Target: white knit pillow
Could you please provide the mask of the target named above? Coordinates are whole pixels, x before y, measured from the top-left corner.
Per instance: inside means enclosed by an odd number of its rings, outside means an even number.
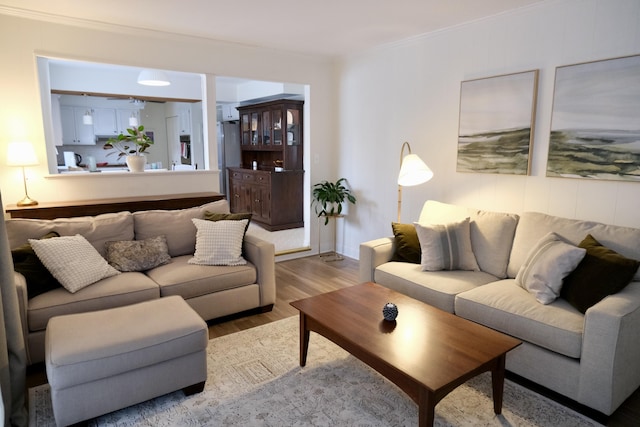
[[[470,229],[470,219],[467,218],[462,221],[445,224],[430,225],[414,223],[420,244],[421,250],[421,265],[423,271],[456,270],[467,270],[478,271],[480,270],[471,246]]]
[[[548,304],[554,301],[560,294],[564,278],[575,269],[585,256],[587,250],[564,242],[560,236],[553,232],[549,232],[532,247],[525,261],[521,267],[515,279],[517,284],[534,295],[537,301],[543,304]]]
[[[104,278],[121,273],[110,266],[107,262],[91,244],[81,235],[77,234],[73,236],[64,236],[41,240],[29,239],[29,243],[42,263],[64,288],[73,293]]]
[[[187,262],[191,264],[210,265],[225,265],[229,266],[244,265],[248,262],[242,256],[242,245],[246,227],[248,220],[232,220],[210,221],[194,218],[192,220],[197,229],[195,251],[194,256]]]

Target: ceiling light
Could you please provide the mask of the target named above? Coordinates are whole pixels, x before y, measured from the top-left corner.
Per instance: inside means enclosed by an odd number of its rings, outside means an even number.
[[[137,82],[140,84],[150,86],[167,86],[171,84],[168,76],[165,71],[158,70],[146,69],[141,71],[138,77]]]

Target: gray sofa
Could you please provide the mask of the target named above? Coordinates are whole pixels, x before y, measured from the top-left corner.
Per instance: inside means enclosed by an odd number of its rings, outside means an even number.
[[[54,316],[86,312],[123,306],[172,295],[180,295],[205,321],[252,309],[270,310],[275,302],[275,264],[274,245],[247,233],[243,241],[243,256],[247,261],[247,265],[229,266],[195,265],[187,262],[195,252],[196,230],[191,218],[203,218],[206,211],[218,213],[229,213],[228,201],[222,200],[187,209],[108,213],[90,217],[62,218],[51,220],[29,219],[7,219],[6,226],[11,249],[25,244],[30,239],[39,239],[53,230],[62,236],[83,235],[101,255],[105,256],[105,241],[118,241],[141,240],[161,235],[165,235],[170,259],[168,263],[143,271],[126,272],[102,279],[74,293],[58,287],[28,299],[26,279],[21,273],[14,273],[29,364],[44,361],[44,346],[47,323]]]
[[[421,265],[407,262],[391,261],[396,249],[396,238],[386,237],[363,243],[360,247],[360,280],[375,282],[428,303],[439,308],[521,339],[523,344],[508,354],[506,365],[508,370],[606,415],[612,414],[640,385],[640,272],[636,271],[631,282],[620,291],[604,298],[583,313],[561,297],[549,304],[543,304],[516,282],[516,278],[532,247],[549,232],[555,232],[576,246],[590,233],[600,243],[626,257],[640,260],[640,230],[531,212],[520,215],[484,211],[431,201],[424,204],[418,224],[443,224],[469,217],[471,245],[479,267],[478,271],[422,271]]]

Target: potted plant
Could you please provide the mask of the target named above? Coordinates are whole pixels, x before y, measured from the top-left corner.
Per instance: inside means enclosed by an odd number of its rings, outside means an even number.
[[[143,153],[155,142],[144,132],[144,126],[141,125],[137,127],[128,128],[126,134],[122,133],[117,136],[108,140],[103,147],[106,150],[115,150],[118,154],[118,158],[125,156],[127,165],[132,172],[143,172],[146,164],[146,158]]]
[[[350,189],[344,185],[346,178],[340,178],[335,183],[323,181],[314,185],[312,192],[312,207],[315,207],[315,211],[318,217],[325,216],[325,225],[328,224],[329,217],[340,215],[342,211],[345,199],[349,202],[355,204],[357,199],[352,193]]]

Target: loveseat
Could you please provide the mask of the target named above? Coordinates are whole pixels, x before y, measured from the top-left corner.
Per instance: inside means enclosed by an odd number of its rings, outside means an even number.
[[[640,274],[637,270],[640,257],[640,229],[609,225],[590,221],[563,218],[536,212],[525,212],[520,215],[485,211],[427,200],[420,214],[417,224],[393,224],[394,235],[360,244],[360,280],[375,282],[452,313],[518,338],[524,343],[509,353],[506,362],[507,370],[609,416],[640,386]],[[427,242],[426,238],[449,226],[462,230],[466,221],[469,231],[467,237],[474,260],[462,271],[455,262],[452,270],[442,265],[431,266],[429,271],[423,271],[424,257],[440,244],[451,249],[443,258],[464,254],[463,239],[452,238],[449,242]],[[565,255],[551,252],[545,261],[538,251],[544,241],[552,241],[578,257],[567,264]],[[598,265],[598,249],[624,264],[620,266]],[[546,286],[553,282],[546,274],[562,276],[560,288],[552,289]],[[552,296],[547,299],[530,284],[530,279]],[[537,261],[548,263],[537,271],[530,271]],[[602,246],[588,246],[594,241]]]
[[[44,340],[47,323],[53,316],[78,313],[118,307],[172,295],[180,295],[205,321],[253,309],[269,311],[275,302],[275,264],[274,245],[246,232],[247,221],[229,216],[229,205],[225,199],[196,207],[177,210],[155,210],[109,213],[92,216],[48,220],[34,219],[7,219],[6,226],[12,252],[23,252],[17,258],[27,262],[27,273],[15,273],[21,320],[30,364],[44,361]],[[48,241],[52,233],[65,239],[87,241],[97,251],[100,259],[92,258],[87,251],[76,256],[78,262],[70,262],[61,270],[99,265],[106,273],[103,278],[76,291],[72,292],[57,283],[52,283],[53,277],[35,277],[27,287],[27,277],[32,273],[35,244]],[[198,254],[206,256],[215,235],[205,231],[221,232],[223,226],[236,227],[241,222],[242,226],[239,244],[243,245],[241,257],[245,264],[233,265],[207,265],[207,261],[195,264],[190,261]],[[121,271],[115,271],[106,259],[119,262]],[[205,215],[215,221],[204,221]],[[202,227],[195,224],[202,220]]]

